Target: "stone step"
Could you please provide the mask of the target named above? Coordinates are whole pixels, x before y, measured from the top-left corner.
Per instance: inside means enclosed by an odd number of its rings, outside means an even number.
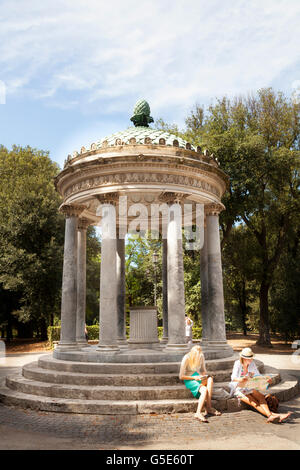
[[[25,409],[29,408],[34,410],[56,412],[108,415],[131,415],[157,413],[158,414],[172,413],[195,412],[199,401],[193,398],[172,400],[168,399],[162,400],[144,400],[132,401],[112,400],[108,401],[104,400],[87,400],[77,399],[55,398],[33,395],[6,388],[3,379],[0,385],[0,402],[6,405],[18,406]],[[284,380],[277,385],[269,389],[270,393],[274,394],[279,398],[280,402],[288,400],[292,398],[300,392],[300,387],[295,377],[286,376]],[[213,406],[222,411],[238,411],[245,406],[236,398],[216,400],[212,401]]]
[[[25,379],[21,374],[11,376],[7,376],[6,383],[8,388],[25,393],[36,395],[60,398],[82,399],[89,400],[150,400],[173,399],[182,399],[190,397],[190,392],[183,384],[164,386],[149,386],[140,387],[134,386],[115,386],[109,385],[103,386],[73,385],[69,385],[48,383]]]
[[[96,363],[74,362],[54,359],[51,355],[39,357],[38,363],[39,367],[48,370],[63,371],[73,373],[98,374],[163,374],[170,373],[179,374],[180,362],[136,363]],[[236,356],[231,356],[233,357],[223,359],[207,360],[206,365],[208,371],[211,372],[219,370],[227,370],[232,369]]]
[[[182,384],[178,373],[152,374],[110,374],[108,373],[104,374],[96,373],[98,374],[79,373],[46,369],[39,367],[38,363],[34,362],[23,367],[22,373],[25,378],[37,381],[58,384],[88,385],[92,386],[99,385],[132,386],[144,386],[171,385]],[[211,375],[213,376],[215,383],[229,381],[231,375],[232,369],[222,370],[211,371]]]
[[[106,385],[86,384],[82,384],[78,385],[74,384],[57,383],[41,381],[27,378],[20,374],[8,376],[5,383],[9,388],[26,393],[51,397],[64,398],[70,398],[92,400],[151,400],[174,399],[184,399],[190,397],[190,392],[185,386],[183,382],[170,384],[148,385],[125,385],[123,384],[119,385],[114,382],[115,376],[111,378],[114,380]],[[222,388],[228,389],[228,381],[224,382],[215,383],[214,390]],[[280,378],[279,374],[274,376],[273,383],[279,382]]]
[[[146,364],[149,363],[165,363],[180,362],[187,351],[166,351],[160,347],[151,350],[147,349],[142,349],[132,350],[125,348],[116,353],[109,353],[98,350],[96,346],[91,346],[76,350],[71,350],[66,351],[58,348],[53,350],[53,357],[59,360],[73,362],[96,363],[115,363],[119,364],[140,363]],[[231,347],[227,346],[226,348],[214,349],[202,349],[206,360],[213,360],[232,357],[233,351]]]

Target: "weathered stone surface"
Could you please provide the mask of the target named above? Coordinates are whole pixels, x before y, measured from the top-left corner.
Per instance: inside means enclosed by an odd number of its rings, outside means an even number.
[[[167,344],[168,338],[168,277],[167,254],[167,239],[163,238],[162,243],[162,289],[163,303],[162,307],[163,313],[162,312],[163,322],[163,335],[162,342]]]
[[[154,387],[160,397],[159,399],[133,399],[134,395],[139,397],[138,387],[124,387],[124,391],[129,389],[133,400],[122,400],[118,392],[121,387],[96,387],[96,392],[92,392],[95,387],[66,386],[30,381],[19,375],[7,379],[7,383],[13,388],[6,387],[2,380],[0,384],[0,401],[5,404],[9,404],[37,410],[73,413],[102,414],[120,414],[169,413],[194,412],[197,406],[197,400],[190,396],[186,398],[179,397],[173,398],[167,397],[170,388],[174,388],[176,395],[180,387],[168,386]],[[275,394],[282,401],[299,393],[299,386],[295,378],[287,376],[280,384],[270,388],[270,393]],[[246,406],[234,398],[223,400],[212,400],[213,406],[223,411],[238,411]],[[112,389],[112,395],[105,399],[94,399],[103,391]],[[144,392],[149,393],[149,389],[153,387],[145,387]],[[224,387],[226,384],[219,383],[218,386]],[[112,398],[117,392],[117,400]],[[56,394],[69,396],[56,396]]]
[[[168,343],[166,348],[167,350],[186,349],[185,324],[185,303],[184,280],[183,257],[181,231],[181,218],[178,214],[180,211],[180,207],[177,203],[172,206],[174,209],[170,213],[167,234],[167,254],[168,276],[168,314],[169,318],[168,327]]]
[[[23,375],[25,378],[43,382],[59,384],[92,385],[103,385],[132,386],[173,385],[182,383],[179,378],[178,370],[172,373],[150,373],[133,373],[129,370],[127,374],[122,370],[114,374],[109,370],[105,373],[81,373],[44,369],[36,363],[32,363],[23,367]],[[229,382],[232,370],[231,368],[226,370],[219,370],[210,372],[216,384],[220,382]]]
[[[200,257],[200,265],[201,287],[201,304],[202,326],[202,342],[203,344],[209,340],[210,334],[209,326],[210,324],[210,319],[208,309],[209,305],[208,304],[209,299],[208,280],[208,264],[207,241],[207,226],[204,229],[204,242]]]
[[[180,366],[180,362],[173,362],[123,363],[97,363],[75,362],[58,360],[49,355],[40,358],[38,362],[38,366],[45,369],[50,370],[62,371],[78,373],[95,374],[99,373],[102,374],[108,373],[115,374],[160,374],[179,373]],[[215,371],[232,370],[235,359],[236,358],[222,359],[218,359],[206,360],[206,364],[208,371]]]
[[[118,322],[117,305],[117,285],[116,262],[117,251],[116,232],[116,218],[115,207],[111,204],[103,204],[101,214],[102,216],[102,232],[101,255],[100,297],[100,317],[99,321],[100,329],[100,334],[98,347],[102,352],[109,351],[117,352],[119,349],[117,345],[117,326]]]
[[[65,348],[69,349],[73,347],[77,347],[76,340],[76,319],[77,297],[77,229],[78,217],[73,215],[66,218],[65,225],[64,261],[63,268],[62,298],[61,309],[61,336],[58,348],[62,349]]]
[[[128,341],[129,348],[140,349],[158,347],[159,345],[157,325],[157,308],[149,306],[150,307],[130,307],[130,337]]]
[[[86,229],[82,223],[78,229],[77,241],[78,245],[77,252],[77,302],[76,325],[76,341],[81,345],[87,345],[85,334],[86,305]]]

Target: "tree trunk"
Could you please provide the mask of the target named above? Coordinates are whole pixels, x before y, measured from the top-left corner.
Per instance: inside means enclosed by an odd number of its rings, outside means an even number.
[[[27,322],[29,323],[19,323],[17,326],[18,334],[18,338],[23,339],[29,339],[33,337],[33,330],[31,322]]]
[[[263,280],[261,284],[259,297],[260,299],[260,319],[259,334],[259,338],[256,344],[269,347],[271,348],[272,346],[270,338],[270,334],[269,329],[270,329],[269,322],[269,313],[268,296],[270,285]]]
[[[9,314],[8,319],[8,320],[6,328],[6,338],[7,342],[9,342],[13,339],[12,328],[11,319]]]
[[[40,329],[41,335],[41,339],[42,341],[46,341],[48,337],[47,328],[46,320],[43,317],[41,320]]]
[[[241,304],[242,318],[242,322],[243,332],[244,336],[247,336],[247,332],[246,317],[247,312],[246,293],[246,282],[244,279],[243,284],[242,295]]]

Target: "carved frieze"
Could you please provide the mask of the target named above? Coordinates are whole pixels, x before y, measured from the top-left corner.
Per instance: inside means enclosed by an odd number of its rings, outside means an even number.
[[[215,186],[203,179],[188,176],[165,173],[132,172],[109,174],[88,177],[68,186],[64,192],[64,197],[68,197],[81,191],[91,189],[98,188],[104,186],[119,184],[144,183],[152,183],[164,185],[165,184],[175,184],[204,190],[213,194],[220,198],[221,195],[219,189]]]

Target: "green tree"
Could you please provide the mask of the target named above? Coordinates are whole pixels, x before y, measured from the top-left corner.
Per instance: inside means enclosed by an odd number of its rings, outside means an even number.
[[[1,296],[4,301],[1,314],[8,318],[13,314],[13,321],[17,323],[25,335],[32,336],[33,327],[44,339],[47,334],[47,325],[53,321],[53,316],[57,308],[60,293],[62,268],[63,230],[64,219],[58,212],[60,198],[56,192],[53,183],[53,179],[59,170],[57,165],[50,160],[48,153],[28,147],[24,148],[14,146],[10,152],[4,147],[0,147],[0,245],[1,249],[0,270]]]
[[[278,332],[284,335],[286,341],[300,339],[300,292],[299,288],[300,270],[300,228],[291,231],[289,239],[285,246],[283,254],[280,260],[274,276],[275,280],[271,288],[270,296],[271,316],[271,327],[274,332]]]
[[[99,322],[99,307],[100,285],[101,242],[99,236],[98,236],[94,227],[89,226],[87,230],[87,247],[86,270],[86,323],[91,325]]]
[[[176,132],[193,144],[209,150],[218,159],[220,166],[230,177],[230,187],[223,199],[226,209],[220,216],[220,225],[222,232],[222,249],[230,237],[232,229],[237,222],[245,224],[256,240],[256,253],[258,264],[256,278],[259,285],[260,323],[258,344],[270,346],[269,295],[275,272],[288,239],[289,228],[295,221],[294,214],[299,212],[299,146],[300,126],[299,115],[300,105],[280,93],[269,88],[260,90],[256,95],[231,99],[223,98],[218,100],[205,112],[197,104],[186,120],[186,129]],[[168,130],[168,125],[162,121],[165,130]]]
[[[126,244],[126,281],[127,303],[128,307],[135,305],[154,305],[154,284],[156,276],[157,290],[157,303],[161,314],[161,285],[162,281],[161,258],[161,240],[152,239],[147,233],[144,237],[128,236]],[[156,269],[152,259],[154,251],[158,253],[158,261]]]
[[[246,335],[249,327],[249,318],[254,312],[252,310],[252,303],[255,299],[258,293],[258,286],[256,280],[257,261],[256,256],[256,241],[254,237],[245,225],[240,224],[232,229],[231,234],[224,247],[223,252],[224,293],[226,317],[230,318],[230,322],[234,329],[242,328],[244,336]]]

